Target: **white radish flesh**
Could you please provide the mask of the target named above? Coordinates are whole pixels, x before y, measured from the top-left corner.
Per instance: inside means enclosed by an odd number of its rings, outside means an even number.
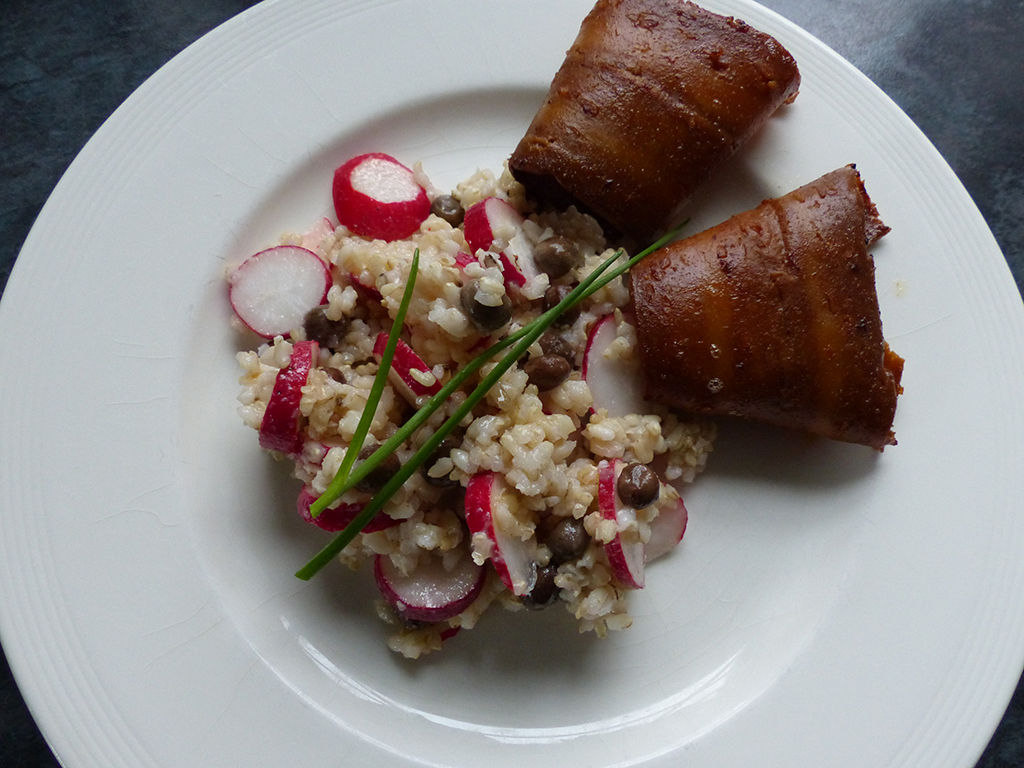
[[[389,155],[381,153],[368,153],[351,158],[335,170],[332,190],[334,206],[339,222],[361,237],[391,241],[406,238],[415,233],[430,213],[430,201],[425,190],[416,180],[414,172]]]
[[[537,276],[539,272],[533,260],[532,246],[523,231],[524,218],[510,203],[497,197],[489,197],[467,208],[463,226],[467,243],[474,252],[482,250],[498,254],[505,277],[506,284],[520,287]]]
[[[304,442],[301,430],[301,417],[300,406],[302,391],[315,364],[319,353],[319,344],[314,341],[300,341],[293,345],[289,363],[279,371],[260,426],[259,443],[263,448],[291,455],[300,453]]]
[[[617,532],[613,539],[605,543],[605,550],[614,575],[624,586],[638,589],[644,587],[644,578],[645,548],[636,526],[636,510],[622,503],[616,489],[618,477],[625,464],[620,458],[600,461],[598,467],[598,505],[601,516],[616,523]]]
[[[510,491],[501,476],[492,472],[484,472],[473,476],[467,484],[465,498],[465,512],[467,526],[472,534],[485,536],[491,548],[490,559],[498,575],[507,588],[520,597],[527,594],[534,588],[537,577],[532,541],[525,541],[510,533],[507,529],[513,517],[509,504]]]
[[[468,608],[479,595],[484,583],[485,571],[473,561],[467,552],[450,569],[446,568],[442,557],[429,553],[421,554],[417,567],[408,575],[402,573],[387,555],[377,555],[374,562],[375,581],[382,595],[404,620],[435,623],[452,618]]]
[[[637,366],[628,361],[606,353],[618,336],[616,316],[608,314],[598,319],[589,330],[582,366],[582,376],[591,391],[594,410],[604,408],[611,417],[621,417],[629,414],[650,412],[650,407],[644,397],[642,378]]]
[[[310,250],[297,246],[277,246],[252,255],[234,270],[229,277],[229,299],[232,307],[239,318],[246,326],[264,338],[288,335],[292,330],[301,326],[306,313],[311,309],[324,303],[331,281],[330,272],[322,260]]]
[[[540,273],[533,256],[533,245],[527,237],[521,227],[512,238],[502,254],[503,260],[507,261],[518,274],[521,285],[538,277]]]
[[[658,505],[658,514],[650,524],[650,537],[645,548],[645,561],[650,562],[662,556],[670,551],[682,541],[688,522],[688,513],[683,501],[674,490],[667,486],[662,484]]]
[[[388,373],[389,380],[395,390],[412,405],[418,405],[422,398],[432,396],[440,390],[441,384],[428,366],[404,340],[398,339],[392,363]],[[380,363],[388,338],[388,334],[380,333],[376,339],[373,351],[374,356]]]

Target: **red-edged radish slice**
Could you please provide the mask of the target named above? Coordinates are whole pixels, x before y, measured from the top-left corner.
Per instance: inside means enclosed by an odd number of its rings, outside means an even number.
[[[671,489],[663,484],[658,503],[658,514],[650,524],[650,537],[645,548],[645,561],[650,562],[662,556],[674,548],[683,538],[688,523],[688,513],[682,499]]]
[[[363,509],[365,504],[359,501],[353,502],[343,501],[335,507],[329,507],[325,509],[314,519],[310,512],[310,507],[317,497],[308,487],[304,486],[297,497],[296,506],[301,517],[306,521],[326,531],[335,532],[343,530]],[[362,530],[365,534],[387,529],[401,523],[381,511],[376,514]]]
[[[499,260],[506,285],[511,285],[517,287],[521,287],[525,285],[527,281],[527,277],[519,268],[518,264],[505,253],[499,254]]]
[[[380,302],[383,297],[376,285],[371,282],[364,282],[364,280],[369,280],[369,276],[365,275],[359,275],[349,274],[350,283],[359,295],[361,299],[371,302]]]
[[[259,444],[265,449],[292,455],[301,452],[304,442],[301,431],[301,421],[300,404],[303,388],[307,382],[310,371],[315,366],[320,347],[316,341],[300,341],[293,345],[289,363],[277,373],[272,393],[263,416],[259,432]]]
[[[465,502],[465,512],[467,525],[471,533],[485,536],[491,547],[490,559],[498,575],[507,588],[520,597],[527,594],[534,588],[537,577],[536,565],[530,543],[511,534],[507,529],[511,524],[512,513],[508,506],[511,492],[501,476],[492,472],[483,472],[471,477],[466,487]]]
[[[266,338],[288,335],[291,330],[301,326],[305,315],[309,310],[324,303],[331,284],[330,270],[315,253],[303,247],[286,245],[266,249],[250,256],[232,272],[229,278],[229,299],[232,307],[241,321],[254,332]]]
[[[330,219],[323,217],[306,232],[302,235],[300,246],[308,249],[312,251],[316,251],[326,237],[334,233],[335,228]]]
[[[339,221],[353,232],[364,237],[391,241],[410,237],[430,214],[430,201],[426,191],[416,180],[414,172],[389,155],[381,153],[369,153],[354,157],[337,168],[334,175],[332,192],[335,211]]]
[[[407,576],[394,566],[388,555],[376,555],[374,562],[374,572],[376,583],[382,595],[395,609],[401,618],[408,621],[439,622],[452,618],[470,606],[480,593],[485,579],[485,570],[476,564],[467,553],[450,570],[445,568],[442,556],[422,554],[415,570]]]
[[[472,255],[459,251],[454,257],[456,265],[461,271],[471,264],[478,263],[476,258]]]
[[[508,262],[510,267],[516,271],[520,277],[523,284],[536,278],[541,272],[533,257],[533,246],[521,228],[512,238],[502,254],[503,262]]]
[[[636,527],[636,510],[622,503],[616,491],[618,476],[626,463],[619,459],[601,460],[598,465],[598,507],[602,517],[615,522],[618,530],[614,538],[604,545],[614,576],[625,586],[638,589],[644,586],[645,547]]]
[[[467,243],[474,253],[479,250],[490,251],[497,240],[499,244],[498,250],[493,252],[498,253],[507,245],[515,234],[519,232],[523,224],[523,217],[511,204],[497,197],[488,197],[470,206],[466,211],[464,222],[464,232]]]
[[[417,405],[423,397],[429,397],[437,393],[442,386],[427,364],[419,357],[405,341],[398,339],[391,367],[388,372],[389,382],[411,405]],[[373,351],[374,356],[380,363],[388,338],[388,333],[380,333],[376,339]]]
[[[475,254],[479,250],[489,251],[498,254],[505,277],[506,284],[520,286],[540,274],[533,260],[532,246],[523,232],[524,218],[510,203],[497,197],[489,197],[467,208],[463,227],[467,243]]]
[[[593,409],[605,408],[611,417],[620,417],[628,414],[649,412],[650,408],[644,397],[642,378],[636,366],[620,358],[608,357],[605,353],[617,337],[617,323],[614,315],[609,314],[597,319],[589,331],[582,366],[582,376],[588,385],[593,399]]]

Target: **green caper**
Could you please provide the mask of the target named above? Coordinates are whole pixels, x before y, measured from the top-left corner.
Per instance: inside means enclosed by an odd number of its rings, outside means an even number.
[[[343,317],[338,320],[330,320],[326,314],[328,305],[320,305],[309,310],[304,317],[303,326],[307,339],[318,342],[321,347],[333,350],[340,349],[349,326],[347,318]]]
[[[465,211],[460,201],[452,195],[448,194],[442,194],[435,197],[431,202],[431,213],[439,217],[455,227],[460,226],[464,219]]]
[[[529,359],[522,368],[527,373],[528,379],[541,391],[547,391],[557,386],[567,379],[571,372],[572,368],[568,360],[560,355],[547,354]]]
[[[462,287],[460,298],[461,307],[467,316],[479,330],[488,333],[497,330],[507,324],[511,318],[512,312],[511,302],[507,295],[503,295],[500,305],[492,306],[483,304],[476,299],[477,287],[475,282],[469,282]]]
[[[570,286],[560,284],[547,287],[543,299],[543,309],[546,311],[554,307],[561,302],[572,289]],[[572,324],[580,315],[580,309],[578,305],[563,312],[554,322],[555,325],[563,326]]]
[[[543,334],[539,340],[540,345],[545,355],[555,355],[563,357],[571,363],[575,360],[575,350],[567,338],[561,334],[549,330]]]
[[[552,562],[561,563],[579,558],[585,551],[589,543],[590,538],[585,529],[582,520],[571,517],[567,517],[560,520],[551,530],[545,538],[544,542],[551,552]]]
[[[568,238],[560,236],[554,236],[538,243],[533,252],[534,260],[538,267],[552,279],[557,279],[567,274],[574,268],[583,264],[583,257],[577,244]]]
[[[616,484],[616,490],[621,501],[626,505],[636,508],[648,506],[658,499],[660,492],[660,482],[655,472],[646,465],[638,463],[630,463],[621,471]]]
[[[537,567],[535,584],[529,593],[521,598],[522,604],[531,609],[540,609],[552,604],[558,597],[559,589],[555,582],[555,578],[557,574],[557,567],[552,564]]]

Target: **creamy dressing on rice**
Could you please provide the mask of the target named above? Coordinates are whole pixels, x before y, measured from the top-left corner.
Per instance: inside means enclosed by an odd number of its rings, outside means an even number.
[[[577,353],[568,379],[541,393],[523,370],[524,360],[506,372],[455,434],[459,444],[409,479],[383,509],[400,524],[376,532],[359,534],[339,557],[348,567],[362,569],[376,555],[387,555],[402,573],[412,573],[422,557],[439,555],[452,561],[469,553],[477,564],[486,565],[493,552],[488,537],[468,534],[461,495],[472,476],[487,471],[498,473],[513,492],[508,514],[494,520],[507,533],[522,540],[537,564],[546,566],[552,555],[539,533],[563,517],[581,520],[590,540],[582,555],[557,567],[558,598],[583,630],[603,634],[631,625],[626,601],[630,590],[617,582],[604,548],[619,528],[597,510],[598,462],[613,458],[657,466],[662,479],[678,487],[702,471],[714,438],[711,424],[687,421],[656,405],[647,412],[615,416],[594,406],[591,392],[580,371],[589,328],[598,318],[615,313],[618,336],[605,353],[636,366],[635,330],[628,320],[629,286],[619,278],[586,300],[573,324],[558,327]],[[444,381],[493,341],[536,318],[550,281],[542,271],[514,290],[511,323],[490,336],[477,329],[460,306],[460,293],[465,280],[475,280],[479,303],[497,305],[506,291],[503,269],[493,255],[481,252],[461,267],[456,256],[470,252],[462,229],[432,214],[410,238],[389,243],[355,236],[344,227],[283,236],[281,244],[304,244],[330,265],[333,281],[327,296],[326,317],[349,321],[342,345],[334,350],[321,348],[299,403],[307,442],[294,462],[294,476],[316,495],[322,493],[336,473],[365,406],[377,368],[372,349],[378,334],[389,330],[406,285],[414,250],[419,249],[419,271],[402,336],[431,369],[419,377]],[[574,240],[583,255],[583,264],[555,282],[572,285],[612,254],[596,221],[572,208],[562,213],[531,213],[520,186],[506,170],[498,175],[481,170],[452,192],[466,208],[493,195],[507,201],[526,216],[520,235],[535,244],[555,234]],[[382,598],[377,613],[395,627],[388,646],[410,658],[435,649],[457,628],[472,628],[492,603],[515,611],[523,606],[488,565],[485,586],[471,605],[453,618],[429,625],[403,622]],[[294,342],[306,338],[301,327],[236,356],[242,369],[239,413],[246,425],[259,430],[278,372],[288,364]],[[371,440],[382,443],[410,416],[411,406],[388,385],[370,427]],[[396,454],[404,462],[466,397],[457,391]],[[645,542],[658,507],[653,505],[637,510],[635,532]],[[497,231],[495,252],[517,233]],[[543,354],[539,343],[533,344],[529,358]],[[446,488],[427,478],[449,478]],[[676,493],[674,487],[662,484],[663,493]]]

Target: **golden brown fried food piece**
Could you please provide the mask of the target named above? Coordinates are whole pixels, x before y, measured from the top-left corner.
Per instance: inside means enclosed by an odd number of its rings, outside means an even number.
[[[676,0],[598,0],[553,80],[546,99],[510,159],[509,168],[533,198],[563,208],[572,202],[596,216],[606,225],[644,244],[679,223],[680,210],[699,184],[761,126],[778,107],[796,96],[800,78],[794,58],[773,38],[736,19],[713,14],[693,4]]]
[[[892,428],[904,362],[884,342],[874,279],[874,263],[866,248],[887,232],[853,165],[838,169],[782,197],[769,200],[706,231],[660,249],[631,270],[634,307],[649,399],[693,413],[740,416],[880,449],[896,443]]]

